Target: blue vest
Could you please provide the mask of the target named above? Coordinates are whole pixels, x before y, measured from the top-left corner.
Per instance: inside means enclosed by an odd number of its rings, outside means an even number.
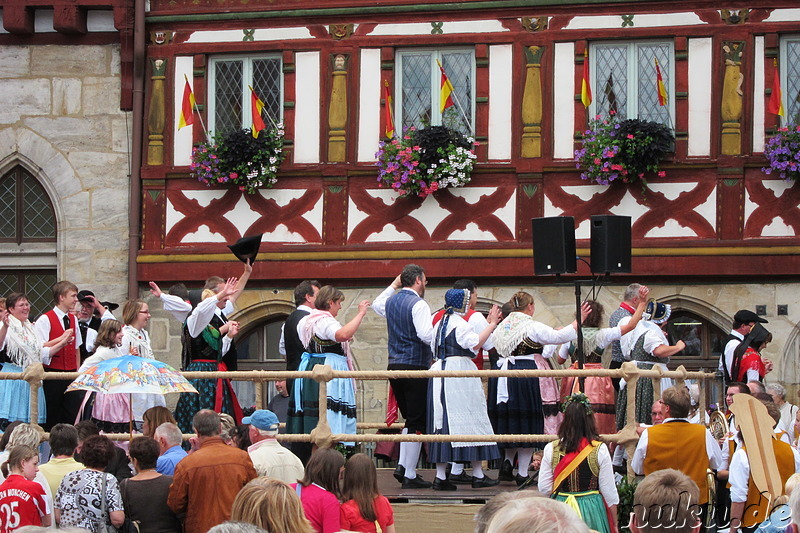
[[[456,336],[457,328],[453,328],[445,337],[444,342],[444,350],[441,349],[437,355],[437,359],[443,359],[449,357],[466,357],[470,359],[476,356],[471,350],[463,348],[458,342]]]
[[[429,345],[420,340],[413,323],[412,308],[421,299],[415,292],[407,290],[401,290],[389,298],[386,303],[386,312],[388,332],[388,349],[389,355],[388,360],[389,364],[404,364],[425,367],[429,367],[431,363],[432,353]]]

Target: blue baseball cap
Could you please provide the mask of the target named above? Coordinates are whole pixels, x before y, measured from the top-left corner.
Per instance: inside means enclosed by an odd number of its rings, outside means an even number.
[[[273,430],[278,429],[280,423],[278,417],[271,410],[255,410],[251,416],[242,418],[242,424],[249,424],[261,430]]]

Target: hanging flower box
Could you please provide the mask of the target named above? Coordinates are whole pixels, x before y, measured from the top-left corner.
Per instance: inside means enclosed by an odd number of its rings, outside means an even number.
[[[768,161],[768,166],[762,169],[765,174],[770,174],[774,171],[783,179],[787,181],[797,180],[800,176],[800,125],[791,124],[777,130],[776,135],[769,139],[766,144],[764,150],[764,154]]]
[[[201,143],[193,149],[190,171],[191,175],[206,185],[234,185],[244,192],[251,194],[262,188],[270,188],[276,183],[278,169],[285,156],[283,151],[284,133],[283,125],[278,123],[277,127],[267,128],[259,132],[258,138],[254,138],[249,128],[216,135],[208,142]]]
[[[581,178],[604,185],[617,181],[628,183],[639,181],[646,182],[646,174],[654,174],[660,177],[666,177],[666,172],[659,169],[659,163],[666,155],[674,150],[674,136],[671,130],[663,124],[639,119],[620,120],[613,112],[609,118],[604,118],[599,115],[590,121],[589,129],[585,131],[581,148],[575,151],[576,168],[582,170]]]
[[[377,179],[381,186],[388,186],[404,196],[416,196],[425,197],[440,189],[463,186],[470,181],[476,155],[473,148],[476,144],[473,138],[465,136],[459,132],[443,126],[430,126],[419,130],[411,128],[405,132],[402,138],[380,143],[379,151],[375,154],[378,160],[377,165],[380,170]]]

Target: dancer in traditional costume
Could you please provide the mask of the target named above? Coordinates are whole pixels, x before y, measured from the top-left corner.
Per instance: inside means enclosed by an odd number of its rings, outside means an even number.
[[[760,324],[756,323],[751,330],[742,343],[739,344],[734,351],[732,369],[732,376],[735,376],[735,381],[745,383],[752,381],[756,381],[763,382],[765,376],[772,368],[772,364],[767,360],[762,359],[761,353],[772,340],[772,334]]]
[[[231,295],[236,292],[237,278],[229,278],[216,295],[211,289],[204,290],[202,294],[203,299],[188,317],[183,330],[183,367],[185,371],[211,371],[222,372],[236,369],[236,352],[233,339],[240,329],[237,322],[227,320],[222,311]],[[242,417],[242,411],[229,380],[221,378],[189,380],[199,393],[181,393],[174,415],[183,433],[192,433],[192,419],[199,410],[207,409],[232,415],[238,424]]]
[[[494,334],[495,346],[501,357],[496,366],[502,370],[537,370],[537,360],[546,365],[542,356],[544,345],[568,343],[576,337],[577,320],[559,331],[533,320],[534,304],[533,296],[526,292],[518,292],[511,299],[512,312],[500,324]],[[553,395],[557,397],[558,385],[539,378],[508,378],[502,377],[489,379],[489,396],[488,413],[496,434],[542,434],[547,432],[545,425],[545,412],[542,406],[542,384],[554,390]],[[499,443],[499,447],[505,451],[505,457],[500,470],[500,481],[513,480],[520,486],[529,481],[528,471],[533,451],[537,444],[533,442],[519,443]],[[589,307],[585,303],[581,308],[582,321],[589,314]],[[515,453],[517,455],[518,471],[516,477],[512,474]]]
[[[584,369],[602,369],[602,354],[608,345],[634,329],[639,322],[646,305],[649,288],[641,286],[638,293],[639,303],[631,319],[622,324],[612,328],[600,328],[604,308],[599,302],[592,300],[587,302],[590,306],[591,312],[582,325],[583,349],[585,360]],[[597,430],[601,434],[616,433],[615,404],[616,393],[610,376],[585,377],[583,389],[591,402]],[[571,369],[578,369],[576,349],[577,340],[561,346],[559,350],[559,362],[564,363],[570,356],[572,360]],[[564,398],[579,391],[579,380],[574,377],[562,378],[560,397]]]
[[[2,372],[22,373],[31,365],[37,363],[49,363],[51,359],[50,354],[58,351],[73,340],[71,329],[52,341],[45,342],[39,335],[33,324],[29,321],[30,305],[27,296],[23,293],[12,293],[6,300],[7,310],[0,311],[0,343],[3,347],[0,357],[2,363]],[[3,380],[0,384],[0,419],[30,422],[30,387],[25,380]],[[39,388],[38,397],[38,423],[43,424],[46,419],[46,409],[43,388]]]
[[[487,412],[486,401],[480,376],[463,378],[434,378],[430,380],[428,399],[428,434],[457,435],[461,434],[492,435],[493,431]],[[463,317],[469,309],[470,291],[466,289],[449,289],[445,296],[445,312],[438,324],[432,345],[435,361],[431,367],[432,371],[453,370],[478,370],[473,359],[499,323],[500,310],[494,305],[487,318],[488,324],[478,335]],[[433,490],[457,490],[456,484],[447,479],[446,468],[448,462],[470,462],[472,467],[472,488],[492,487],[498,484],[498,480],[484,476],[481,462],[500,458],[495,442],[431,442],[429,448],[429,460],[436,464],[436,477],[432,485]]]
[[[315,303],[316,309],[299,321],[297,330],[301,333],[300,338],[306,350],[301,359],[298,371],[311,371],[315,365],[329,365],[335,371],[346,371],[355,369],[350,343],[370,306],[368,299],[358,303],[358,311],[353,319],[343,326],[336,319],[344,300],[344,295],[340,290],[330,286],[324,286],[317,294]],[[327,382],[327,420],[333,434],[356,434],[356,409],[354,380],[346,378],[337,378]],[[310,433],[317,425],[319,414],[319,384],[311,378],[295,380],[289,403],[287,426],[287,433]]]
[[[558,431],[559,439],[547,444],[544,449],[538,484],[539,491],[571,506],[581,517],[590,529],[602,533],[611,533],[617,531],[617,505],[619,501],[610,454],[606,445],[599,442],[589,398],[585,394],[577,393],[568,397],[564,403],[564,420]]]
[[[663,330],[671,313],[671,305],[649,301],[639,323],[634,330],[621,338],[621,346],[626,358],[635,362],[637,367],[644,370],[650,370],[657,366],[666,371],[671,356],[676,354],[685,348],[685,343],[679,339],[675,345],[670,345]],[[652,424],[650,409],[654,401],[654,386],[651,378],[641,378],[637,380],[635,410],[637,423]],[[626,422],[627,400],[628,393],[627,386],[622,386],[617,399],[617,430],[622,429]],[[671,387],[673,381],[669,378],[661,378],[661,390]],[[620,321],[621,326],[629,319],[625,318]]]

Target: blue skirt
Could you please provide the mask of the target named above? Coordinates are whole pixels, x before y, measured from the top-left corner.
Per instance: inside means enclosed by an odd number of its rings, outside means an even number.
[[[11,421],[22,421],[30,424],[30,388],[28,382],[24,380],[2,380],[0,383],[0,419],[5,419]],[[41,424],[45,422],[46,418],[46,406],[43,389],[41,386],[38,391],[38,423]],[[22,373],[24,369],[11,363],[4,363],[2,366],[2,372],[15,373]]]
[[[488,386],[488,414],[496,434],[544,434],[544,415],[543,404],[539,384],[539,379],[534,377],[507,378],[509,398],[507,402],[497,403],[497,388],[498,378],[490,378]],[[520,359],[509,365],[507,370],[536,370],[537,366],[534,360]],[[522,447],[527,448],[542,447],[542,444],[533,442],[515,443],[504,442],[497,445],[500,449]]]
[[[289,402],[287,425],[287,433],[309,433],[317,425],[319,414],[319,383],[310,378],[295,379]],[[356,408],[355,391],[352,379],[344,378],[337,378],[327,382],[327,420],[333,434],[356,434]],[[302,356],[298,371],[309,371],[319,364],[330,365],[334,371],[349,371],[345,356],[331,353],[323,354],[310,354],[306,352]]]

